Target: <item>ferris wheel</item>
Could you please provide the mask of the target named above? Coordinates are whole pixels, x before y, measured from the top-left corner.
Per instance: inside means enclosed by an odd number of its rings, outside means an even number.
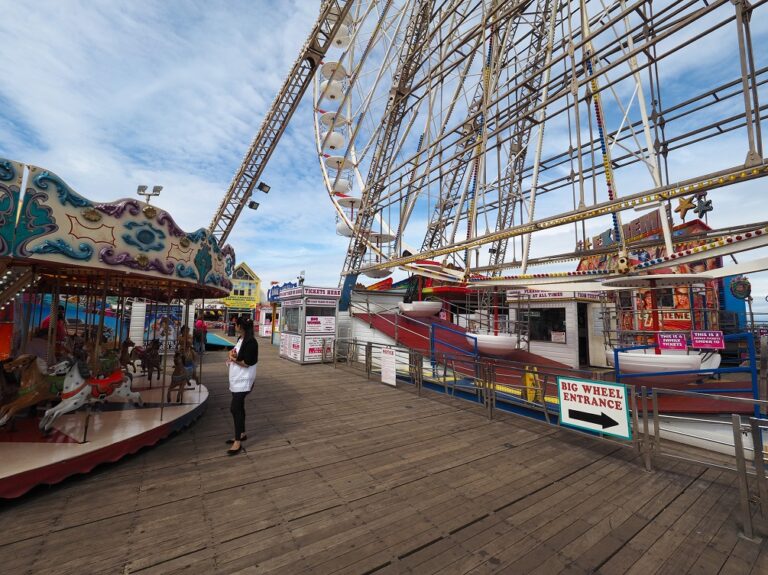
[[[398,268],[445,280],[493,279],[516,271],[521,278],[572,275],[561,270],[585,250],[597,248],[614,257],[607,273],[623,273],[631,268],[634,237],[621,220],[636,218],[635,208],[657,208],[661,219],[669,225],[673,198],[702,198],[708,190],[739,180],[716,180],[711,176],[751,168],[741,180],[764,176],[758,94],[764,72],[754,68],[748,14],[734,5],[639,1],[367,0],[357,0],[343,18],[314,80],[315,142],[323,183],[337,214],[336,232],[350,239],[342,273],[353,286],[358,274],[382,279]],[[712,52],[704,48],[722,31],[732,43],[734,58],[681,93],[684,82],[674,76],[682,59]],[[710,153],[724,134],[741,133],[745,164],[691,167],[689,159]],[[607,228],[604,245],[594,246],[591,238]],[[657,242],[674,252],[670,232]],[[691,181],[690,187],[672,185],[683,178]],[[696,61],[697,74],[707,64]]]

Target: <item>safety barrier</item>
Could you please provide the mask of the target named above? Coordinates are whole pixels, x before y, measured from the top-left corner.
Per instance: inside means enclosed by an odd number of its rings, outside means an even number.
[[[412,387],[420,397],[426,390],[440,393],[481,406],[489,420],[499,413],[514,413],[528,416],[559,427],[567,432],[584,435],[635,451],[647,471],[652,471],[657,459],[671,459],[730,470],[738,474],[741,516],[744,535],[753,539],[755,532],[765,532],[764,521],[756,528],[753,523],[751,502],[757,502],[763,520],[768,519],[768,483],[765,476],[765,458],[763,433],[768,432],[768,419],[749,417],[745,423],[741,415],[735,414],[730,418],[664,414],[659,409],[659,399],[665,396],[689,397],[746,406],[758,414],[768,411],[768,401],[710,393],[654,388],[626,386],[632,434],[628,440],[603,433],[579,430],[561,424],[557,378],[563,374],[541,365],[525,365],[505,360],[484,358],[462,353],[438,353],[357,340],[339,340],[341,344],[364,349],[362,366],[369,380],[382,373],[381,350],[387,348],[393,350],[396,364],[396,381],[399,386]],[[610,382],[613,374],[608,372],[569,370],[568,376]],[[358,363],[351,354],[334,357],[334,365],[345,362],[354,369]],[[757,485],[756,493],[750,492],[750,481]],[[752,438],[743,446],[743,437]]]

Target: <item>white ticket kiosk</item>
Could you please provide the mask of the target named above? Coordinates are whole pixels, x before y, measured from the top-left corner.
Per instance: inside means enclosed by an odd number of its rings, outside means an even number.
[[[280,357],[302,364],[316,363],[332,360],[334,341],[336,337],[338,301],[341,294],[341,289],[304,286],[293,288],[280,291]]]

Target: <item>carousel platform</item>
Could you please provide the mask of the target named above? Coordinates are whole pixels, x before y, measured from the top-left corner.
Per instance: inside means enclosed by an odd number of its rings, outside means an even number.
[[[224,337],[224,336],[209,332],[206,335],[206,344],[208,345],[224,347],[234,346],[236,342],[231,338]]]
[[[19,497],[37,485],[57,483],[73,475],[87,473],[100,464],[115,461],[144,447],[153,445],[167,436],[188,426],[204,412],[208,398],[208,391],[204,384],[185,390],[180,404],[172,403],[161,406],[162,390],[156,382],[153,388],[143,387],[138,378],[132,389],[140,392],[144,403],[141,408],[130,403],[112,402],[93,407],[90,414],[84,409],[62,416],[47,435],[38,430],[39,417],[17,419],[12,427],[6,426],[0,431],[0,498],[8,499]],[[175,390],[171,396],[175,400]]]

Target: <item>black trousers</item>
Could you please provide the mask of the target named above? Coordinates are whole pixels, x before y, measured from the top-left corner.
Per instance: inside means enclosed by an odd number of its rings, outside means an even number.
[[[244,403],[246,396],[251,392],[247,391],[245,392],[231,392],[232,397],[230,409],[233,417],[235,434],[234,439],[239,440],[245,432],[245,408]]]

